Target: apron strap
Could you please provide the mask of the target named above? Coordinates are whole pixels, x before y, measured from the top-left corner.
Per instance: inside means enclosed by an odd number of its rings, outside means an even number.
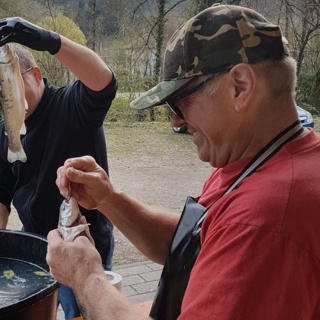
[[[229,193],[237,187],[242,180],[254,172],[276,153],[280,150],[283,145],[292,140],[298,136],[303,132],[303,128],[299,120],[298,120],[284,130],[273,139],[261,150],[258,153],[249,163],[238,175],[230,185],[219,198]],[[213,204],[211,204],[206,210],[203,215],[199,220],[196,227],[200,227],[208,211]]]

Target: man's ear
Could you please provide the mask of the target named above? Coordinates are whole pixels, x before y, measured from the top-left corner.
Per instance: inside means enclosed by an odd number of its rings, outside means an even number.
[[[41,70],[38,66],[34,66],[33,69],[33,73],[37,81],[38,83],[39,81],[39,83],[43,81],[43,78]]]
[[[249,101],[252,96],[253,89],[255,85],[256,77],[255,73],[251,66],[247,64],[242,63],[235,66],[229,71],[232,77],[234,85],[234,95],[233,97],[235,109],[237,112],[241,112],[245,110],[249,105]]]

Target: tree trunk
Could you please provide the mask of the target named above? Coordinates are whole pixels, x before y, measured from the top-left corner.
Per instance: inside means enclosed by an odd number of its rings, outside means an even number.
[[[165,8],[166,0],[157,0],[158,12],[158,16],[156,32],[156,51],[155,55],[156,59],[153,74],[153,83],[155,86],[158,82],[160,78],[161,67],[162,61],[162,49],[164,40],[164,36],[165,14]],[[154,108],[150,108],[150,121],[155,121],[155,115]]]
[[[320,69],[318,69],[315,75],[315,81],[313,85],[311,96],[311,105],[316,109],[319,114],[320,112]]]
[[[91,35],[90,37],[91,43],[91,49],[94,51],[96,51],[96,0],[92,0],[90,1],[91,9],[91,20],[92,18],[91,33],[90,31]]]

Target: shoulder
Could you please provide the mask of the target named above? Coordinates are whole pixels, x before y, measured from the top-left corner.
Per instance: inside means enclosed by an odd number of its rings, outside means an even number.
[[[118,85],[117,80],[114,74],[111,75],[113,75],[110,83],[103,89],[99,91],[95,91],[89,88],[79,80],[74,83],[76,87],[77,87],[85,93],[95,98],[103,97],[103,98],[107,97],[112,100],[115,96],[117,89]]]

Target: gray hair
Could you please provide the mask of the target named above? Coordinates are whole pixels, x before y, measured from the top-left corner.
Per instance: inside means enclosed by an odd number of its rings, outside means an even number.
[[[289,57],[285,57],[280,60],[268,60],[260,62],[255,64],[251,64],[254,70],[264,78],[269,86],[271,96],[272,95],[276,98],[289,96],[295,100],[297,80],[296,71],[296,62],[293,58]],[[210,84],[203,89],[206,94],[211,95],[218,91],[223,85],[223,74],[217,78],[210,81]]]
[[[37,65],[35,59],[30,51],[23,46],[17,43],[11,43],[10,46],[12,50],[16,53],[22,66],[27,69],[31,67],[35,67]]]

